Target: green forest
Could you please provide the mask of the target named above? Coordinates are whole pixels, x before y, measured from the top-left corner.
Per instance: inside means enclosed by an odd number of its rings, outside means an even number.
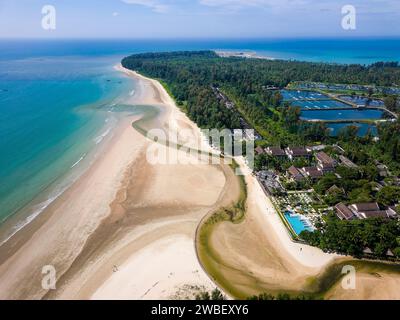
[[[233,129],[241,128],[239,114],[262,135],[263,140],[256,142],[262,145],[275,145],[284,147],[290,145],[304,145],[308,143],[340,141],[354,158],[358,158],[366,164],[370,161],[377,159],[389,165],[391,170],[400,173],[400,122],[379,125],[380,141],[372,143],[373,136],[368,135],[364,138],[357,137],[357,129],[350,127],[343,131],[337,139],[330,137],[328,131],[323,123],[309,123],[300,120],[300,109],[282,104],[282,97],[278,90],[268,90],[268,86],[284,87],[294,81],[313,81],[349,84],[400,85],[400,66],[396,63],[376,63],[370,66],[354,65],[345,65],[276,60],[233,58],[222,58],[212,51],[185,51],[181,52],[136,54],[123,59],[121,64],[126,68],[135,70],[147,76],[160,80],[173,95],[177,103],[201,128],[216,129],[226,128]],[[213,88],[219,88],[235,105],[235,110],[229,110],[221,100],[217,99]],[[396,97],[388,96],[385,99],[390,109],[396,109]]]
[[[369,248],[376,256],[384,258],[388,250],[392,250],[392,252],[396,257],[400,257],[400,227],[397,220],[369,219],[363,220],[343,221],[336,218],[337,217],[333,215],[326,218],[326,222],[313,232],[303,231],[301,235],[303,239],[313,246],[317,246],[323,250],[329,252],[336,252],[357,257],[362,257],[364,248]]]

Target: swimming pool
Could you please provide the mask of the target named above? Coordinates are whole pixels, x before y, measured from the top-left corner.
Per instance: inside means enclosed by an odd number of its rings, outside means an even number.
[[[289,223],[292,227],[296,234],[298,235],[303,231],[313,231],[313,228],[305,221],[298,215],[293,215],[290,211],[286,211],[285,214],[285,218]]]

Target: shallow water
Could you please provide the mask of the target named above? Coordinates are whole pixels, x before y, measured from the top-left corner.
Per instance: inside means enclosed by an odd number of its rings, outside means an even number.
[[[0,148],[2,156],[0,158],[0,222],[27,204],[72,168],[77,167],[85,158],[89,150],[102,141],[111,131],[112,126],[115,125],[115,118],[107,111],[116,107],[129,87],[132,87],[132,81],[112,68],[119,60],[90,59],[75,57],[64,57],[60,58],[52,58],[13,60],[0,60],[0,86],[3,90],[0,94]],[[48,202],[34,205],[39,209]],[[63,186],[53,193],[60,194]]]

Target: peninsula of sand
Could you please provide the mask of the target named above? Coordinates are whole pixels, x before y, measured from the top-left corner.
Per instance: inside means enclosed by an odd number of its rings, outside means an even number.
[[[197,233],[203,222],[216,211],[234,205],[240,196],[240,181],[229,165],[204,163],[149,163],[148,152],[155,145],[167,153],[178,145],[192,146],[207,152],[213,152],[203,137],[200,130],[177,106],[160,83],[119,66],[119,70],[137,81],[138,85],[128,104],[151,110],[151,113],[127,113],[90,168],[37,218],[9,241],[0,247],[0,299],[191,299],[198,291],[211,290],[220,284],[198,258]],[[222,223],[217,226],[209,239],[218,256],[223,257],[217,262],[226,282],[235,282],[235,289],[250,295],[260,293],[264,290],[281,291],[300,291],[307,286],[307,280],[322,274],[327,267],[344,258],[324,253],[318,249],[292,242],[272,205],[250,173],[245,178],[247,191],[246,216],[241,224]],[[358,292],[344,292],[337,283],[332,289],[329,298],[399,298],[400,278],[392,273],[379,274],[361,273]],[[152,129],[161,129],[168,134],[178,135],[175,145],[149,140],[144,133]],[[48,288],[46,284],[48,265],[53,268],[57,280],[54,287]],[[246,170],[243,159],[237,159],[242,171]],[[191,157],[184,151],[177,151],[184,157]],[[242,295],[225,292],[234,298]]]

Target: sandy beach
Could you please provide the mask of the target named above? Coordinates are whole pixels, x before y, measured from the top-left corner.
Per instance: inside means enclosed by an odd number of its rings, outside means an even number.
[[[225,192],[226,179],[223,168],[206,164],[188,165],[150,165],[146,160],[146,151],[152,143],[130,125],[140,118],[133,116],[122,121],[102,154],[85,174],[66,192],[42,213],[40,218],[29,226],[19,238],[11,239],[19,245],[8,244],[7,248],[0,248],[3,261],[0,267],[0,299],[39,299],[43,298],[74,299],[105,299],[122,298],[126,299],[167,298],[180,294],[189,299],[200,288],[210,289],[215,287],[202,270],[197,259],[193,241],[196,228],[201,218],[222,203],[229,203],[233,196]],[[129,103],[157,106],[163,110],[157,121],[166,131],[183,132],[179,137],[180,143],[197,145],[203,139],[199,130],[175,105],[173,101],[158,82],[144,78],[119,66],[120,70],[139,81],[139,89]],[[54,266],[57,272],[57,290],[45,290],[41,288],[42,268],[45,264]],[[125,291],[120,290],[121,281],[128,284]]]
[[[211,290],[216,286],[201,266],[197,258],[195,245],[196,231],[203,218],[219,209],[234,204],[240,193],[238,180],[229,166],[204,163],[174,164],[150,164],[145,154],[156,142],[149,140],[131,125],[141,121],[141,116],[126,116],[119,124],[112,137],[88,171],[59,198],[34,222],[5,246],[0,247],[0,299],[191,299],[200,290]],[[247,294],[256,294],[265,290],[301,290],[309,277],[318,275],[330,264],[337,260],[339,256],[327,254],[316,248],[293,243],[271,204],[252,175],[246,175],[248,194],[246,219],[241,224],[221,223],[212,235],[213,248],[222,253],[225,264],[220,269]],[[118,70],[138,81],[138,89],[129,101],[131,105],[153,106],[161,110],[156,118],[141,124],[143,129],[162,128],[165,132],[177,134],[177,143],[211,151],[199,129],[176,105],[159,82],[117,66]],[[57,281],[56,290],[42,289],[42,268],[47,265],[55,266]],[[360,293],[357,297],[378,297],[369,289],[374,280],[365,275],[364,294]],[[347,298],[340,288],[332,288],[330,298]],[[174,147],[157,144],[158,149],[167,152]],[[239,165],[246,170],[243,159],[238,158]],[[183,157],[190,157],[181,150]]]

